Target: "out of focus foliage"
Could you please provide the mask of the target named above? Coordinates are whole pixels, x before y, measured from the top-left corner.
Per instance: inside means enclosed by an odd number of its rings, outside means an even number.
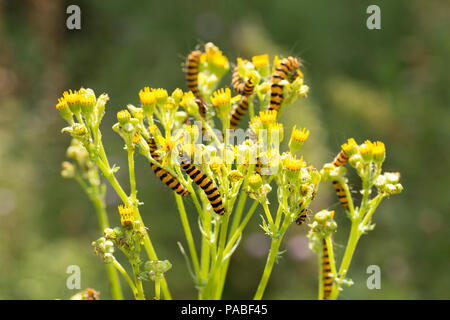
[[[450,200],[449,142],[450,100],[448,63],[450,55],[450,3],[446,1],[405,0],[401,1],[254,1],[248,4],[241,1],[113,1],[77,1],[82,13],[82,30],[69,31],[65,25],[67,2],[41,0],[0,2],[0,299],[67,299],[77,292],[66,289],[66,268],[73,264],[81,266],[83,288],[90,287],[102,292],[102,299],[110,297],[103,265],[89,244],[100,235],[93,207],[76,183],[60,178],[60,165],[70,138],[58,133],[64,124],[55,110],[56,99],[65,88],[91,87],[98,93],[107,92],[111,98],[103,125],[104,140],[112,161],[121,167],[118,177],[126,184],[126,158],[121,141],[111,130],[115,113],[129,103],[138,104],[138,90],[146,86],[186,89],[181,65],[185,57],[199,42],[214,41],[233,63],[236,56],[248,57],[265,52],[299,56],[303,60],[305,77],[311,89],[309,97],[289,109],[281,118],[289,127],[295,124],[312,130],[305,148],[306,159],[318,167],[332,159],[347,138],[383,140],[387,147],[386,171],[402,171],[403,194],[384,203],[373,218],[377,226],[359,245],[349,273],[355,284],[342,295],[342,299],[413,299],[450,298],[450,239],[448,235]],[[142,213],[159,256],[173,263],[168,282],[175,298],[195,298],[195,292],[176,242],[185,240],[172,195],[156,180],[147,163],[138,159],[138,188],[143,202]],[[275,268],[265,297],[271,299],[316,299],[316,258],[307,248],[306,227],[292,226],[288,232],[283,259]],[[244,243],[233,258],[223,298],[251,298],[264,266],[269,240],[258,227],[259,220],[255,218]],[[313,204],[313,209],[329,208],[337,210],[338,228],[349,228],[331,186],[323,183],[322,194]],[[368,30],[366,8],[371,3],[381,7],[382,30]],[[381,290],[368,290],[366,268],[371,264],[380,265],[382,274]],[[110,220],[116,226],[119,222],[115,209],[119,199],[108,189]],[[346,239],[336,238],[337,255],[341,255]]]

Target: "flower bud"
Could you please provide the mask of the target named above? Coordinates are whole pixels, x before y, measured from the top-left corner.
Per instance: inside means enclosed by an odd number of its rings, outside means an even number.
[[[257,192],[262,185],[262,177],[258,174],[257,173],[250,175],[248,178],[248,183],[250,187],[253,191]]]
[[[372,160],[373,154],[372,155],[373,146],[372,142],[368,140],[367,140],[360,146],[359,147],[359,151],[361,156],[363,160],[367,162]]]
[[[180,102],[183,97],[183,91],[180,89],[178,88],[174,90],[171,96],[175,105],[178,106]]]
[[[65,91],[63,94],[64,100],[67,101],[69,107],[72,113],[77,114],[81,113],[80,96],[76,90],[72,92],[72,90],[68,90],[70,91]]]
[[[128,110],[122,110],[117,113],[117,119],[118,121],[121,125],[125,125],[127,123],[131,120],[131,116]]]
[[[75,166],[71,163],[67,161],[63,161],[65,162],[62,162],[62,167],[61,176],[64,178],[73,178],[75,175]]]
[[[79,93],[79,102],[81,107],[81,111],[85,117],[89,116],[93,113],[96,102],[95,92],[91,89],[80,88]]]
[[[376,163],[381,165],[384,162],[386,153],[385,146],[383,142],[378,141],[374,143],[373,142],[373,147],[372,151],[373,155],[373,159]]]

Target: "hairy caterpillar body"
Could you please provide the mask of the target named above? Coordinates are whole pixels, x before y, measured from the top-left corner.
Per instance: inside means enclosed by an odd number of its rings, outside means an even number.
[[[150,164],[156,176],[171,189],[178,194],[182,196],[187,196],[191,193],[173,176],[168,172],[155,164]],[[161,158],[157,151],[157,147],[154,140],[151,136],[147,141],[150,149],[150,154],[155,161],[161,163]]]
[[[331,270],[332,272],[329,259],[329,256],[328,249],[325,238],[322,241],[322,255],[323,287],[323,299],[328,299],[331,293],[332,289],[333,279],[331,275],[330,277]]]
[[[300,226],[301,225],[306,221],[307,217],[307,209],[305,208],[303,209],[302,209],[298,215],[298,216],[295,221],[296,224]]]
[[[233,71],[232,80],[232,85],[235,90],[238,94],[244,94],[245,81],[244,83],[244,81],[239,74],[238,70],[238,66],[236,66]]]
[[[272,75],[271,92],[270,102],[268,110],[273,110],[278,111],[280,107],[283,100],[283,86],[280,82],[289,78],[289,73],[293,73],[292,80],[293,80],[299,76],[299,74],[297,71],[299,64],[298,59],[290,56],[291,57],[284,58],[281,62],[276,68]]]
[[[339,154],[335,157],[332,163],[333,165],[337,167],[341,166],[345,166],[349,158],[349,157],[345,152],[344,150],[341,150]]]
[[[346,196],[345,191],[342,186],[338,181],[334,181],[332,182],[339,200],[339,201],[343,207],[347,210],[349,209],[349,206],[348,201]]]
[[[225,212],[225,208],[223,206],[222,198],[218,189],[213,180],[209,178],[194,165],[190,163],[189,159],[187,157],[184,153],[180,153],[180,164],[183,169],[190,178],[203,190],[209,201],[215,213],[222,216]]]
[[[200,57],[202,53],[200,50],[193,50],[188,56],[186,60],[186,70],[185,68],[186,75],[186,79],[189,90],[193,93],[195,97],[200,98],[201,98],[201,96],[198,87],[198,77],[199,71],[198,66],[199,68]]]

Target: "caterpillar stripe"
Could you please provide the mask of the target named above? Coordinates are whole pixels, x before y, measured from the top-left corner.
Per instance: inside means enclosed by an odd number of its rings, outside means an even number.
[[[203,173],[194,165],[192,165],[186,155],[183,152],[180,156],[180,164],[183,169],[190,178],[203,190],[209,201],[215,213],[219,215],[224,215],[225,211],[220,193],[218,189],[213,180],[209,178]]]
[[[244,83],[243,96],[239,103],[231,112],[229,117],[230,121],[230,128],[232,129],[236,129],[239,124],[240,121],[246,113],[248,109],[249,103],[249,99],[248,97],[252,95],[254,90],[255,85],[254,81],[250,78]]]
[[[193,93],[195,97],[200,98],[201,98],[201,96],[198,87],[198,78],[200,57],[202,53],[200,50],[193,50],[188,56],[186,60],[186,70],[185,68],[186,75],[186,79],[189,90]]]
[[[305,208],[301,210],[298,216],[295,221],[295,222],[297,225],[301,225],[306,221],[307,217],[307,209]]]
[[[158,178],[175,192],[182,196],[187,196],[191,193],[173,176],[168,172],[155,164],[150,164],[155,174]],[[157,151],[157,147],[154,140],[151,136],[148,140],[148,144],[150,149],[150,153],[153,159],[161,164],[161,158]]]
[[[299,64],[298,59],[293,57],[287,57],[282,60],[273,73],[272,77],[271,90],[271,95],[270,102],[268,110],[273,110],[278,111],[283,100],[283,85],[279,83],[284,80],[288,79],[289,73],[293,73],[291,81],[299,76],[299,73],[297,71]]]
[[[325,238],[322,241],[322,261],[323,283],[323,299],[328,299],[331,293],[332,289],[333,279],[331,275],[329,274],[332,272],[330,264],[329,257],[328,249]]]
[[[343,207],[347,210],[349,209],[349,206],[348,201],[346,196],[345,191],[341,184],[337,181],[334,181],[332,182],[339,200],[339,201]]]
[[[238,66],[236,66],[233,71],[232,80],[232,85],[235,90],[238,94],[244,94],[245,81],[244,83],[244,81],[239,74],[238,70]]]
[[[346,151],[342,150],[340,152],[335,158],[332,163],[334,165],[337,167],[341,166],[345,166],[349,158],[349,156],[344,152]]]

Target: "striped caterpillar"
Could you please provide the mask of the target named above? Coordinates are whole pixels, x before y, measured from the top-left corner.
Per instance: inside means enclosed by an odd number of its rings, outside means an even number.
[[[249,99],[248,97],[252,95],[254,91],[255,85],[254,79],[253,78],[249,78],[244,84],[242,93],[243,95],[239,103],[231,112],[229,117],[230,121],[230,128],[232,129],[236,129],[239,124],[240,121],[246,113],[248,109]]]
[[[330,277],[331,270],[332,272],[329,259],[329,256],[328,249],[325,238],[322,241],[322,249],[323,247],[322,256],[322,261],[323,283],[323,299],[328,299],[331,293],[332,289],[333,279],[331,275]]]
[[[273,110],[278,111],[280,107],[283,100],[283,85],[279,83],[283,80],[288,80],[289,73],[293,73],[292,80],[294,80],[300,75],[297,71],[299,64],[298,59],[290,56],[291,57],[284,58],[281,62],[276,68],[272,76],[271,91],[271,95],[270,102],[268,110]]]
[[[188,56],[186,60],[186,70],[185,68],[186,75],[186,79],[189,90],[193,93],[196,98],[201,98],[201,96],[198,87],[198,79],[200,58],[202,54],[203,53],[199,50],[193,50]]]
[[[158,178],[175,192],[182,196],[187,196],[191,193],[173,176],[168,172],[155,164],[150,164],[155,174]],[[161,164],[161,158],[157,151],[157,147],[154,140],[151,136],[147,141],[150,149],[150,153],[153,159]]]
[[[342,186],[338,181],[332,181],[334,187],[339,200],[342,206],[347,210],[349,210],[349,206],[348,201],[346,196],[345,191]]]
[[[181,166],[186,173],[204,192],[208,199],[215,213],[219,215],[223,215],[225,213],[225,209],[223,205],[222,198],[218,189],[213,180],[209,178],[194,165],[191,163],[185,153],[182,150],[179,157]]]

